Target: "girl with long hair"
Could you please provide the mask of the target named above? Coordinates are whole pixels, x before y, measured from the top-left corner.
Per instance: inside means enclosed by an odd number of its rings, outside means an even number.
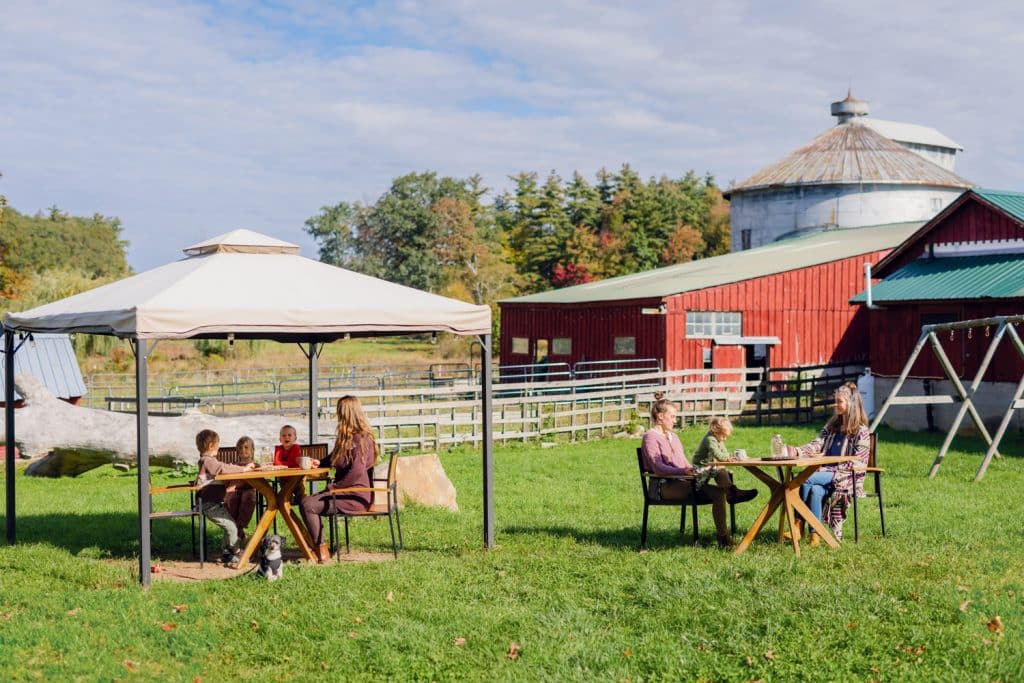
[[[837,537],[841,539],[841,527],[850,498],[862,484],[863,474],[855,477],[854,466],[867,466],[870,444],[870,436],[867,416],[856,384],[849,381],[838,388],[835,393],[834,413],[814,440],[797,449],[800,456],[820,455],[829,456],[853,456],[858,460],[821,467],[801,485],[801,497],[816,517],[832,528]],[[818,545],[820,541],[816,532],[810,529],[810,545]],[[798,520],[798,530],[803,531],[802,520]]]
[[[322,516],[330,514],[334,509],[344,512],[359,512],[368,510],[372,503],[372,494],[367,491],[355,491],[336,493],[338,489],[371,488],[372,469],[376,462],[378,451],[372,428],[358,399],[352,396],[344,396],[338,400],[336,408],[337,422],[335,445],[329,456],[331,466],[335,468],[335,474],[326,491],[303,498],[301,505],[302,515],[312,538],[317,547],[318,561],[322,563],[329,559],[329,550],[322,538]]]

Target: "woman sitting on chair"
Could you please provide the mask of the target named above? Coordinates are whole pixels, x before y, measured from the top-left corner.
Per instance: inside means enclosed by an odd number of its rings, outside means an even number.
[[[654,475],[695,475],[695,470],[686,459],[681,442],[673,430],[678,411],[671,401],[660,398],[653,403],[651,410],[652,428],[644,434],[641,447],[647,471]],[[708,481],[699,490],[711,500],[717,540],[719,547],[726,548],[734,545],[726,519],[727,493],[731,484],[728,473],[724,470],[718,470],[714,482]],[[655,495],[666,501],[681,501],[692,498],[698,485],[696,479],[652,479]]]
[[[831,465],[825,465],[811,475],[801,486],[801,497],[816,517],[831,527],[836,536],[841,539],[841,531],[846,509],[851,496],[855,495],[855,479],[854,466],[867,466],[870,444],[870,437],[867,418],[860,395],[855,384],[849,381],[835,391],[834,414],[814,440],[796,450],[800,456],[822,455],[827,456],[854,456],[858,460]],[[816,532],[810,529],[810,545],[818,545],[820,540]],[[797,520],[798,531],[803,531],[803,520]]]
[[[329,557],[329,549],[322,541],[322,523],[321,516],[330,514],[336,509],[341,512],[360,512],[368,510],[373,499],[369,490],[335,495],[333,490],[353,487],[371,488],[370,473],[377,459],[377,447],[370,425],[357,397],[345,396],[338,400],[336,438],[334,448],[329,457],[331,466],[335,467],[335,476],[327,491],[303,498],[301,505],[302,514],[307,527],[317,547],[318,561],[323,564]]]

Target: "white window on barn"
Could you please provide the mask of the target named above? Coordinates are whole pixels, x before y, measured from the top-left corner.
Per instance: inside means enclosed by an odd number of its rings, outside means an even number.
[[[614,337],[614,355],[635,355],[636,351],[636,339],[633,335],[628,337]]]
[[[529,339],[520,337],[512,337],[512,353],[516,354],[529,355]]]
[[[572,342],[571,338],[554,338],[552,341],[552,355],[562,356],[571,355],[572,351]]]
[[[687,311],[686,316],[686,338],[708,338],[718,336],[740,336],[742,332],[742,312],[697,311]]]

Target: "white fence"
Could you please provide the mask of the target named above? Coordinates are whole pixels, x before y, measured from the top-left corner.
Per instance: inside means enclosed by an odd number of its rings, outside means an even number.
[[[697,422],[714,415],[739,415],[761,381],[760,369],[737,368],[672,371],[568,381],[494,384],[493,435],[496,442],[537,439],[572,441],[600,436],[636,425],[647,426],[650,405],[658,391],[682,405],[681,416],[684,421]],[[482,439],[481,391],[479,386],[457,383],[447,387],[374,390],[321,391],[319,409],[319,433],[326,438],[333,434],[334,404],[342,395],[353,395],[360,398],[382,446],[400,449],[436,450],[453,444],[474,443]]]

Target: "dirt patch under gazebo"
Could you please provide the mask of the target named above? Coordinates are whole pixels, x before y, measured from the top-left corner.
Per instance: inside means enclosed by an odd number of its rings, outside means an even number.
[[[230,579],[242,577],[263,578],[255,574],[259,563],[250,563],[246,569],[240,570],[226,566],[217,561],[206,561],[201,568],[198,561],[188,561],[175,559],[163,560],[154,559],[151,566],[153,579],[160,581],[190,582],[197,581]],[[348,554],[342,552],[340,561],[332,557],[324,566],[394,561],[394,556],[390,553],[373,553],[356,551]],[[283,580],[287,580],[289,570],[302,564],[306,564],[298,550],[285,551],[284,558],[286,563]]]

